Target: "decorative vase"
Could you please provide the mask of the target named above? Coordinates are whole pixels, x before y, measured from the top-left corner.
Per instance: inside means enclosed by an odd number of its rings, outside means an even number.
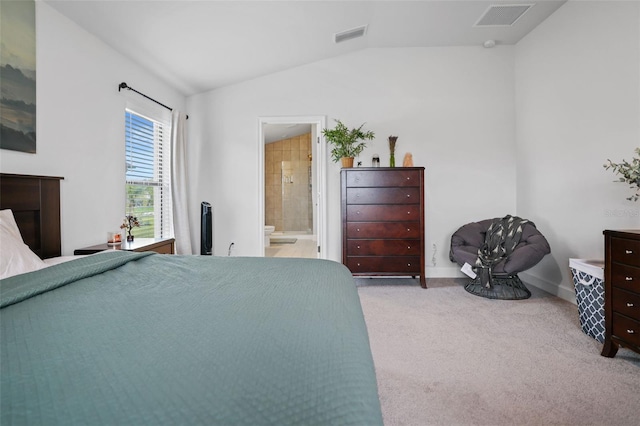
[[[127,242],[132,242],[134,241],[134,237],[130,232],[130,230],[127,236]]]
[[[351,168],[353,167],[354,157],[342,157],[341,159],[343,169],[344,168]]]
[[[390,167],[395,167],[395,149],[398,136],[389,136],[388,140],[389,140],[390,160]]]

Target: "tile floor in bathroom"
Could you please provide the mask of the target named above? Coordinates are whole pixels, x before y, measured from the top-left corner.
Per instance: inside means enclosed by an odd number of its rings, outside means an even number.
[[[268,247],[265,247],[265,257],[285,257],[308,258],[317,258],[317,249],[316,236],[307,234],[299,234],[287,232],[285,233],[279,232],[275,232],[270,235],[274,238],[297,238],[296,242],[292,244],[272,244]]]

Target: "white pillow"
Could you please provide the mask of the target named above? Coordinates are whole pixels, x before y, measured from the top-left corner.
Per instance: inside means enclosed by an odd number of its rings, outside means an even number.
[[[8,209],[0,210],[0,228],[6,229],[10,234],[14,235],[15,238],[23,242],[23,238],[22,237],[19,229],[16,223],[12,210]]]
[[[21,239],[17,239],[14,234],[3,226],[0,226],[0,279],[8,278],[12,276],[37,270],[47,266]]]

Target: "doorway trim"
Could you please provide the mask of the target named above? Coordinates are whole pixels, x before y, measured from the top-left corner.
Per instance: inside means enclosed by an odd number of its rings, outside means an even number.
[[[325,195],[326,191],[326,142],[320,131],[326,127],[326,116],[267,116],[258,118],[259,135],[258,140],[258,172],[260,208],[259,215],[260,220],[259,227],[259,239],[263,257],[265,253],[264,240],[265,210],[265,145],[264,124],[312,124],[312,155],[314,167],[317,178],[317,188],[313,188],[317,201],[314,212],[316,225],[318,252],[318,258],[327,260],[327,220]]]

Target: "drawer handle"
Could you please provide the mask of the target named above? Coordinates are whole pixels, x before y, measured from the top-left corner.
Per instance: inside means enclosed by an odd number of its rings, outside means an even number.
[[[407,179],[408,182],[410,179],[410,177],[405,178]]]
[[[357,263],[357,266],[361,266],[361,264],[359,263]]]
[[[406,265],[409,267],[411,267],[411,264],[409,263]]]
[[[628,307],[634,307],[634,304],[629,302],[627,302],[626,305]]]
[[[633,250],[625,250],[625,254],[633,254]]]
[[[360,246],[359,245],[355,246],[358,248],[356,249],[360,249]]]
[[[633,277],[625,277],[625,280],[628,281],[633,281]]]
[[[411,246],[407,246],[407,249],[411,249]]]
[[[355,230],[358,232],[361,230],[358,228]]]
[[[407,211],[407,214],[410,215],[411,213],[411,211]]]
[[[410,228],[407,228],[407,232],[410,232]]]
[[[635,330],[631,329],[628,329],[626,330],[628,334],[635,334]]]
[[[357,211],[356,214],[359,215],[362,213],[359,211]]]
[[[407,198],[410,198],[410,194],[407,194]]]

